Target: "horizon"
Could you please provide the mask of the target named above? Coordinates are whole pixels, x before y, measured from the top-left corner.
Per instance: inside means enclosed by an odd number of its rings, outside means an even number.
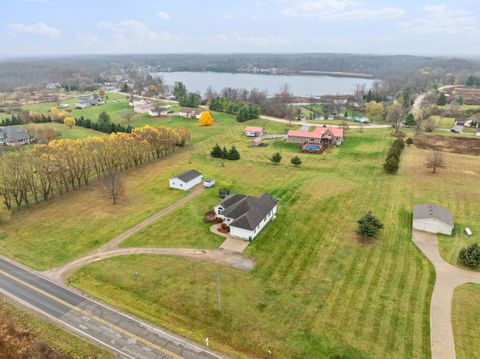
[[[65,3],[55,0],[10,0],[5,4],[6,10],[0,16],[0,44],[3,50],[2,58],[50,57],[106,55],[205,54],[293,54],[332,53],[380,56],[410,56],[476,58],[480,57],[477,45],[480,41],[480,5],[468,0],[435,2],[425,1],[375,1],[366,3],[359,0],[252,0],[241,4],[221,3],[211,0],[198,4],[194,2],[166,3],[147,0],[135,3],[118,4],[111,0],[96,4],[90,0]]]

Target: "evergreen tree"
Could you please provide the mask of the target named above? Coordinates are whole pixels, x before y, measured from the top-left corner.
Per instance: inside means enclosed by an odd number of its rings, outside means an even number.
[[[282,158],[282,157],[279,152],[275,152],[277,153],[274,153],[270,159],[271,162],[275,164],[279,164],[281,162]]]
[[[441,93],[438,98],[437,101],[437,105],[440,106],[445,106],[447,102],[447,98],[445,94],[443,93]]]
[[[470,245],[461,249],[459,253],[459,258],[460,262],[467,266],[474,267],[478,267],[480,264],[480,246],[478,243],[474,243]]]
[[[232,147],[228,153],[228,157],[226,157],[230,160],[239,160],[240,158],[240,154],[236,148],[237,147],[233,146]]]
[[[111,119],[109,115],[104,110],[103,112],[99,114],[98,118],[98,122],[99,126],[107,128],[110,124],[111,123]]]
[[[384,170],[388,173],[393,174],[397,172],[399,167],[399,159],[396,157],[391,157],[387,158],[383,166]]]
[[[302,160],[297,156],[295,156],[291,159],[291,163],[295,166],[297,167],[301,165],[302,164]]]
[[[176,100],[187,96],[187,90],[185,85],[181,82],[175,82],[174,87],[172,93]]]
[[[223,147],[222,151],[222,155],[221,158],[224,159],[228,159],[228,149],[227,151],[226,147]]]
[[[357,233],[364,238],[376,238],[380,230],[384,227],[380,220],[373,215],[372,212],[369,212],[357,221],[358,227]]]
[[[412,127],[416,125],[416,121],[413,114],[411,113],[409,113],[406,117],[405,124],[410,127]]]
[[[406,144],[410,146],[410,145],[414,143],[413,139],[410,137],[409,136],[405,142]]]
[[[212,149],[210,153],[213,158],[222,158],[222,150],[221,148],[217,143]]]
[[[244,122],[248,120],[249,119],[249,115],[248,108],[247,106],[242,106],[238,112],[236,117],[236,121],[239,122]]]

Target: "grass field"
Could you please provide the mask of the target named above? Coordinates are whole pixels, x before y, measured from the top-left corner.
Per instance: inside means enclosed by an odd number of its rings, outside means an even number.
[[[7,318],[15,323],[15,325],[28,332],[33,334],[38,338],[46,342],[53,351],[62,353],[68,355],[73,358],[82,358],[111,359],[115,357],[108,352],[84,341],[53,325],[24,310],[20,310],[15,307],[0,294],[0,318]],[[2,355],[6,353],[0,353],[0,357],[7,358]]]
[[[478,340],[479,332],[478,324],[480,320],[480,307],[478,301],[480,294],[480,286],[473,284],[466,284],[456,288],[454,295],[453,308],[452,307],[453,326],[456,348],[456,355],[458,359],[480,358],[480,344]]]
[[[49,127],[56,131],[60,133],[60,137],[58,138],[65,139],[70,139],[74,140],[92,136],[105,136],[106,134],[102,132],[84,128],[76,126],[71,129],[69,127],[59,123],[49,123],[33,124],[25,125],[32,128],[39,127]]]
[[[0,227],[0,252],[40,269],[51,267],[88,251],[184,195],[166,188],[169,175],[193,167],[232,191],[254,195],[267,191],[279,199],[278,218],[266,227],[246,251],[258,261],[251,274],[202,262],[154,256],[119,257],[89,265],[73,275],[70,280],[72,284],[103,300],[200,342],[209,337],[211,345],[236,357],[258,357],[321,358],[333,356],[355,358],[417,358],[430,356],[429,305],[434,276],[432,267],[411,241],[411,211],[415,203],[434,201],[451,209],[459,225],[470,224],[478,210],[479,193],[475,184],[480,172],[475,157],[446,154],[447,168],[433,177],[424,166],[424,159],[428,152],[411,147],[405,148],[398,176],[384,175],[381,165],[392,141],[389,130],[347,130],[345,145],[322,155],[299,154],[296,146],[273,140],[267,148],[250,148],[250,140],[242,135],[245,125],[261,125],[270,133],[284,133],[288,128],[282,124],[258,120],[238,125],[230,115],[214,114],[216,125],[209,128],[199,128],[197,121],[175,117],[161,121],[165,126],[190,128],[195,139],[190,149],[126,175],[126,198],[115,209],[100,196],[94,187],[87,188],[15,215],[11,223]],[[217,201],[216,190],[211,190],[128,240],[123,246],[171,246],[204,248],[217,246],[222,240],[210,233],[201,216]],[[375,243],[361,243],[355,232],[357,218],[370,209],[385,223],[385,229]],[[215,143],[224,146],[236,145],[242,155],[240,161],[220,161],[211,159],[208,152]],[[455,253],[457,242],[466,241],[460,232],[449,242],[441,238],[442,254]],[[217,313],[215,278],[217,271],[222,275],[222,313]],[[279,150],[284,158],[280,165],[272,165],[267,158]],[[289,159],[298,154],[304,162],[300,168],[291,167]],[[134,272],[140,272],[139,280],[134,281]],[[475,234],[480,229],[471,224]]]
[[[263,357],[320,358],[338,355],[353,358],[386,357],[428,357],[430,353],[429,328],[428,319],[430,295],[434,279],[433,270],[410,240],[411,209],[417,198],[405,186],[411,179],[404,169],[397,177],[382,174],[381,164],[391,141],[386,130],[356,132],[351,130],[343,147],[321,156],[299,154],[304,162],[301,168],[294,168],[287,162],[296,152],[295,146],[274,143],[266,148],[251,148],[234,127],[229,131],[213,132],[194,143],[194,151],[182,154],[207,176],[215,178],[235,191],[256,195],[266,190],[280,199],[277,219],[262,232],[246,253],[256,258],[258,264],[251,274],[206,263],[154,256],[136,256],[116,258],[84,267],[70,279],[72,284],[114,305],[199,341],[208,336],[212,345],[237,357]],[[169,218],[165,218],[126,242],[126,246],[214,245],[214,239],[200,217],[217,200],[212,192]],[[386,228],[376,243],[360,243],[355,233],[356,219],[370,209],[384,221]],[[210,159],[207,151],[216,143],[236,143],[242,156],[241,161],[225,163],[225,167]],[[222,277],[222,313],[216,312],[215,274],[219,271]],[[418,163],[415,159],[422,151],[413,148],[406,149],[405,166]],[[286,162],[276,166],[269,163],[268,157],[279,148]],[[136,282],[128,273],[146,273]]]

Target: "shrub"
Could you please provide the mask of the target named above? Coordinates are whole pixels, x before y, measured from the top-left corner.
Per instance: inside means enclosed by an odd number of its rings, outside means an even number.
[[[221,148],[217,143],[212,149],[210,153],[213,158],[221,158],[222,156],[222,150]]]
[[[294,156],[291,160],[290,162],[295,166],[296,166],[296,167],[301,165],[302,164],[302,160],[297,156]]]
[[[357,233],[364,238],[376,238],[380,230],[384,228],[383,224],[381,223],[379,219],[374,216],[371,211],[370,211],[357,221],[358,225],[358,229]]]
[[[389,158],[388,158],[384,164],[383,167],[386,172],[390,174],[393,174],[397,172],[399,167],[399,162],[397,158],[393,157]]]
[[[460,262],[467,266],[472,267],[478,267],[480,264],[480,246],[478,243],[474,243],[470,245],[461,249],[459,253],[459,258]]]
[[[410,146],[410,145],[414,143],[413,139],[410,137],[405,141],[406,144]]]
[[[279,152],[275,152],[277,153],[274,153],[270,159],[271,162],[277,164],[281,162],[282,158],[282,157]]]

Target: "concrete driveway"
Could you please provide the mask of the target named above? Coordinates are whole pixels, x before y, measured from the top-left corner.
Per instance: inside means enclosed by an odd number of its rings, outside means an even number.
[[[430,313],[431,349],[433,359],[454,359],[456,358],[451,316],[454,290],[457,286],[468,283],[480,283],[480,273],[466,270],[458,268],[446,262],[440,255],[437,235],[413,230],[413,241],[434,266],[436,274],[436,280],[431,300]]]

